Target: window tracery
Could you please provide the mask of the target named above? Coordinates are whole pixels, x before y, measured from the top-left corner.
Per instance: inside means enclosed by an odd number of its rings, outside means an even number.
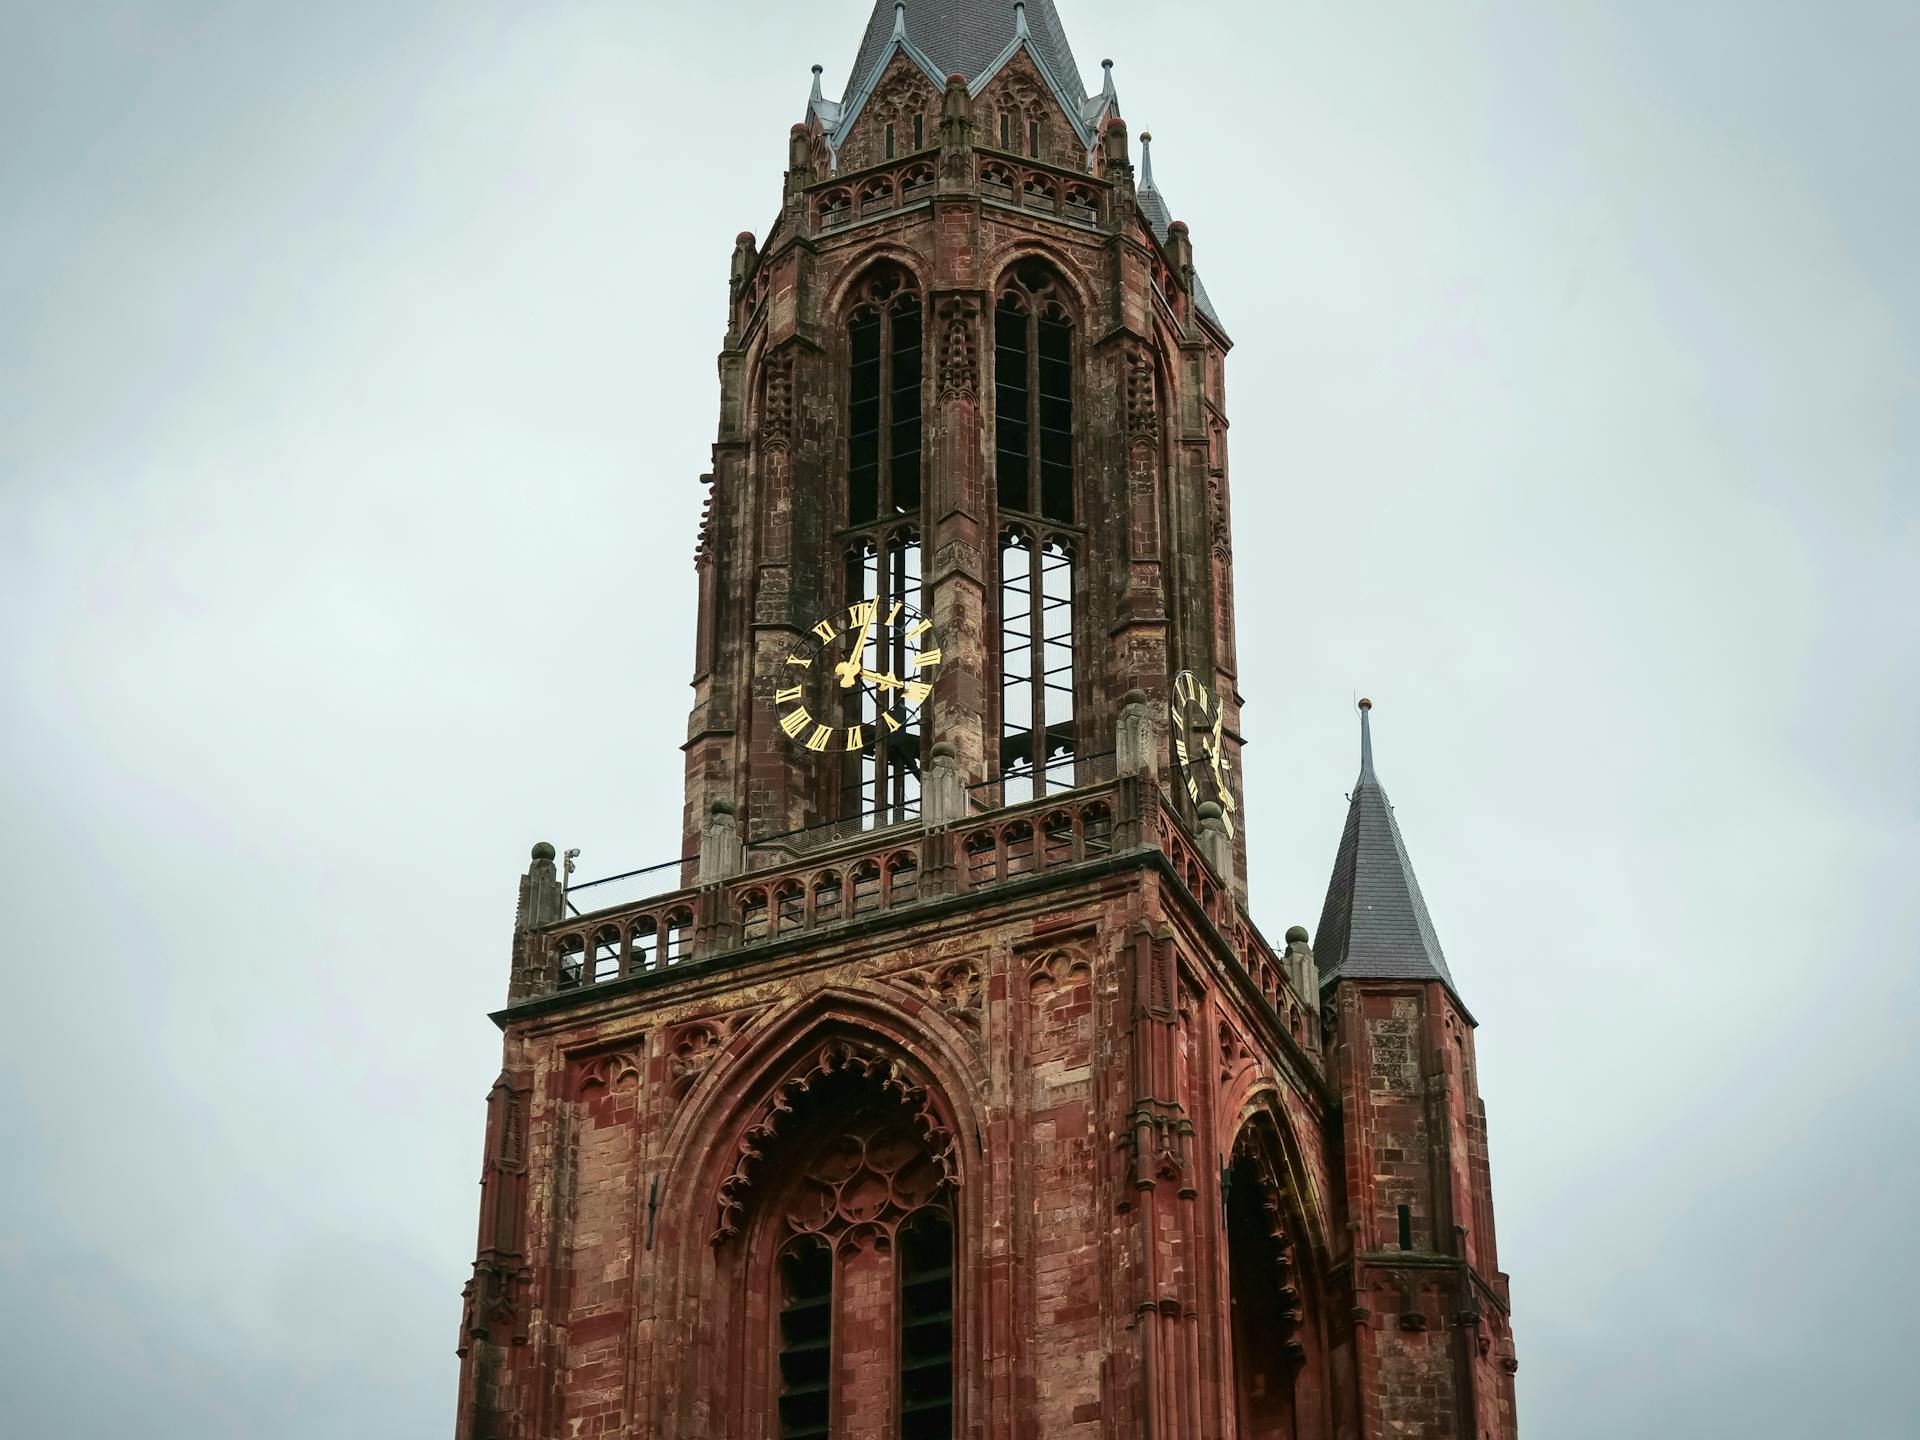
[[[843,1433],[857,1415],[869,1434],[880,1416],[882,1429],[917,1440],[945,1440],[953,1434],[955,1303],[951,1154],[942,1129],[928,1124],[925,1097],[879,1057],[831,1046],[820,1064],[783,1089],[775,1102],[778,1130],[766,1125],[754,1148],[765,1155],[757,1166],[776,1182],[756,1204],[746,1256],[767,1255],[738,1273],[749,1293],[763,1274],[776,1300],[770,1320],[768,1380],[782,1438]]]

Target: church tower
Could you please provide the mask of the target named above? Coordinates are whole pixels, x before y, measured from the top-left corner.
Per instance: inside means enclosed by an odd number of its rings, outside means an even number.
[[[1370,730],[1316,950],[1298,927],[1276,949],[1255,925],[1247,892],[1224,387],[1228,334],[1199,277],[1192,238],[1153,182],[1148,136],[1130,136],[1109,61],[1089,91],[1051,0],[879,0],[839,101],[826,99],[820,68],[788,143],[780,210],[764,240],[742,233],[732,254],[717,439],[696,556],[700,600],[684,784],[684,858],[654,871],[573,885],[543,844],[520,882],[500,1075],[489,1095],[478,1250],[461,1323],[458,1440],[690,1437],[1513,1438],[1508,1286],[1498,1270],[1471,1030],[1372,763]]]

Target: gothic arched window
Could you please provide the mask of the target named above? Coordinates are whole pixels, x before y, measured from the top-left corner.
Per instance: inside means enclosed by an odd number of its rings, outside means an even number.
[[[954,1229],[950,1187],[921,1122],[895,1086],[850,1068],[813,1078],[768,1155],[762,1172],[781,1179],[758,1203],[763,1207],[751,1230],[772,1248],[772,1275],[750,1263],[740,1280],[749,1292],[766,1282],[774,1298],[768,1376],[781,1438],[842,1434],[856,1415],[867,1433],[892,1433],[913,1440],[949,1440],[954,1433],[955,1335]]]
[[[848,523],[857,527],[891,516],[918,515],[921,505],[922,450],[923,304],[911,278],[899,266],[885,265],[875,270],[862,284],[848,323],[849,369],[847,429],[848,437]]]
[[[996,421],[996,473],[1000,509],[1066,524],[1075,523],[1073,341],[1071,316],[1061,299],[1061,285],[1051,268],[1037,261],[1020,265],[1009,278],[995,309]]]
[[[846,553],[843,605],[872,602],[884,616],[900,605],[924,612],[919,521],[923,497],[923,300],[910,274],[891,263],[878,266],[861,281],[848,323],[848,464]],[[847,756],[840,789],[838,816],[871,829],[904,821],[918,813],[924,725],[917,721],[900,729],[880,714],[874,693],[861,687],[845,693],[842,724],[872,737],[864,751]],[[887,645],[904,648],[897,626],[890,635],[877,627],[865,667],[879,674],[906,674],[907,655],[882,653]]]
[[[1237,1433],[1249,1440],[1300,1440],[1322,1433],[1308,1361],[1314,1335],[1303,1294],[1308,1278],[1300,1273],[1296,1229],[1277,1177],[1278,1141],[1269,1123],[1257,1118],[1240,1134],[1226,1178],[1226,1210]]]

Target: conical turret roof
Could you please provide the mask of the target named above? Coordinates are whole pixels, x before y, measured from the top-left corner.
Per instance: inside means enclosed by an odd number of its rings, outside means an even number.
[[[1314,946],[1324,989],[1343,979],[1440,980],[1452,991],[1455,987],[1391,804],[1375,772],[1370,727],[1371,701],[1362,701],[1362,758]]]

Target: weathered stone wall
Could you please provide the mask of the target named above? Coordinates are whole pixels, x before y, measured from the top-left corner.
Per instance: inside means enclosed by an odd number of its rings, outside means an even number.
[[[1295,1176],[1324,1175],[1325,1098],[1271,1016],[1240,988],[1180,889],[1149,864],[998,904],[986,899],[960,930],[906,926],[713,971],[663,972],[648,987],[510,1024],[507,1043],[533,1074],[523,1341],[503,1347],[502,1395],[514,1397],[513,1434],[717,1436],[764,1433],[777,1393],[760,1209],[782,1177],[755,1169],[804,1080],[842,1063],[897,1066],[953,1168],[959,1406],[969,1433],[1133,1437],[1150,1409],[1164,1422],[1223,1427],[1232,1389],[1226,1289],[1212,1270],[1225,1238],[1216,1142],[1228,1144],[1248,1113],[1270,1113]],[[889,1310],[891,1260],[872,1256],[849,1272],[837,1408],[854,1434],[895,1403]],[[1281,1179],[1296,1214],[1300,1264],[1319,1264],[1329,1227],[1317,1181]],[[1224,1027],[1242,1038],[1228,1054],[1212,1038]],[[822,1061],[837,1046],[852,1060]]]

